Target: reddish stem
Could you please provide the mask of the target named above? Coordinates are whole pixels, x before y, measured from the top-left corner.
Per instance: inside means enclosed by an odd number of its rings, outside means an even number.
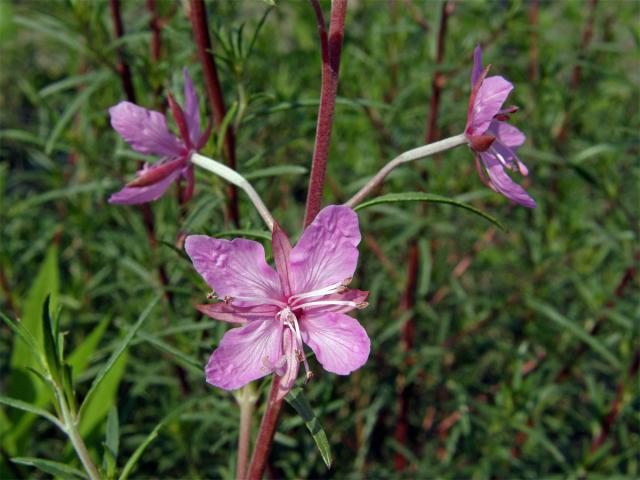
[[[280,377],[274,374],[271,388],[262,420],[256,441],[254,450],[249,468],[248,479],[253,480],[260,480],[264,473],[266,467],[269,454],[275,433],[280,412],[284,399],[281,395],[280,388]]]
[[[400,307],[402,311],[407,311],[413,308],[415,301],[415,296],[417,281],[417,269],[419,261],[418,249],[415,242],[409,247],[409,254],[406,286],[401,300]],[[408,422],[408,405],[411,392],[409,386],[404,385],[398,397],[399,415],[394,434],[395,440],[402,445],[406,445],[409,427]],[[412,315],[403,326],[401,334],[401,342],[405,357],[404,364],[408,367],[411,363],[409,354],[413,346],[413,340],[415,332],[415,320]],[[406,457],[399,451],[395,453],[394,463],[396,471],[403,471],[406,465]]]
[[[594,453],[604,444],[610,433],[613,425],[619,414],[622,404],[624,392],[624,381],[617,386],[616,395],[609,411],[603,422],[600,433],[593,442],[591,446],[591,452]],[[633,358],[631,365],[628,371],[628,379],[635,382],[635,378],[638,372],[640,364],[640,351],[636,351]]]
[[[439,68],[444,59],[448,20],[455,8],[455,4],[451,1],[446,1],[442,5],[436,48],[436,68],[432,82],[432,92],[427,119],[427,126],[425,130],[425,143],[433,143],[438,136],[437,123],[442,87],[445,79]],[[408,278],[401,306],[403,311],[411,310],[415,303],[416,278],[419,261],[419,254],[416,243],[414,240],[409,248],[408,268]],[[395,440],[405,447],[407,442],[408,424],[407,406],[411,392],[409,387],[405,386],[398,392],[397,401],[400,408],[398,421],[395,432]],[[405,364],[410,361],[408,354],[413,344],[413,337],[415,329],[415,317],[411,316],[407,321],[401,334],[401,340],[405,354]],[[398,451],[395,456],[395,467],[397,471],[403,471],[406,465],[406,458]]]
[[[191,0],[191,21],[200,61],[202,65],[208,97],[218,132],[226,115],[226,110],[216,66],[212,51],[212,43],[209,31],[207,15],[204,0]],[[235,142],[234,133],[231,123],[226,129],[224,143],[224,151],[229,167],[236,170]],[[236,186],[230,185],[228,191],[229,198],[227,207],[229,215],[235,225],[239,227],[239,217],[237,191]]]
[[[531,0],[531,3],[529,11],[529,20],[531,33],[530,54],[529,77],[530,81],[533,82],[537,81],[539,73],[539,62],[538,39],[538,0]]]
[[[445,81],[445,77],[439,69],[444,59],[445,49],[445,43],[448,21],[449,16],[453,13],[455,6],[454,2],[446,1],[442,5],[437,41],[435,62],[437,67],[434,74],[432,82],[432,92],[428,117],[428,126],[425,135],[425,143],[431,143],[435,141],[438,135],[437,128],[437,121],[442,87]]]
[[[151,46],[151,57],[154,64],[160,59],[161,49],[161,22],[159,17],[158,17],[156,5],[156,0],[147,0],[146,5],[151,15],[150,23],[149,25],[152,33]]]
[[[320,106],[318,113],[315,141],[304,222],[305,227],[311,223],[321,208],[322,197],[331,137],[333,117],[337,93],[341,52],[344,34],[344,26],[346,14],[347,0],[333,0],[332,4],[328,38],[327,39],[322,12],[317,1],[312,0],[318,24],[322,51],[322,66]]]
[[[121,82],[127,98],[131,103],[136,103],[136,98],[130,69],[125,57],[124,49],[120,46],[117,50],[118,62],[117,69],[120,76]],[[120,0],[109,0],[109,2],[116,39],[121,39],[124,35],[124,31],[120,9]]]
[[[598,0],[590,0],[589,5],[589,9],[582,32],[579,50],[580,52],[580,57],[584,55],[594,35],[594,30],[595,18]],[[563,121],[557,135],[557,142],[561,143],[566,139],[571,122],[570,113],[567,109],[564,116]],[[578,87],[580,83],[582,75],[582,66],[577,62],[573,70],[570,85],[571,89],[575,91]]]

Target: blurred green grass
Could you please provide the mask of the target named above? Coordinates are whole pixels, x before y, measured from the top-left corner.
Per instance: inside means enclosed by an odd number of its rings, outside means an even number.
[[[449,20],[443,64],[434,65],[440,2],[353,2],[348,13],[325,202],[342,202],[391,157],[423,142],[433,76],[438,67],[445,77],[438,120],[440,138],[458,133],[464,128],[471,52],[478,41],[485,46],[485,62],[517,85],[509,101],[522,107],[512,120],[529,137],[521,155],[532,174],[524,182],[540,206],[534,211],[514,207],[481,185],[470,154],[464,147],[393,173],[383,192],[422,191],[462,199],[498,217],[510,230],[499,232],[479,217],[448,206],[386,205],[363,210],[359,218],[366,237],[354,286],[371,291],[370,306],[357,315],[372,339],[372,356],[363,369],[346,378],[325,373],[312,361],[317,377],[305,392],[324,426],[333,450],[334,466],[327,472],[301,419],[287,406],[271,456],[271,474],[288,478],[521,478],[639,475],[639,406],[637,376],[628,375],[638,351],[638,203],[639,60],[638,3],[630,1],[598,2],[590,41],[581,40],[591,12],[587,1],[539,2],[537,26],[530,22],[531,3],[519,1],[459,2]],[[61,325],[70,351],[81,345],[105,317],[109,322],[88,367],[77,376],[79,393],[83,394],[119,339],[162,288],[156,267],[165,265],[172,300],[156,307],[128,352],[122,377],[115,386],[121,437],[119,466],[166,415],[190,398],[195,404],[166,426],[145,452],[133,477],[232,478],[235,461],[238,411],[231,395],[205,385],[201,368],[227,327],[200,317],[192,305],[203,301],[208,290],[181,253],[170,247],[181,233],[218,233],[233,229],[224,219],[224,184],[198,171],[196,197],[182,209],[171,194],[152,205],[158,247],[150,248],[140,210],[106,203],[108,195],[136,170],[136,157],[109,126],[107,108],[125,98],[114,69],[116,55],[107,2],[52,1],[0,2],[0,150],[2,311],[13,318],[27,313],[28,293],[51,245],[56,245],[60,284]],[[316,121],[320,58],[315,20],[307,2],[278,2],[269,14],[248,60],[234,58],[238,35],[247,43],[269,5],[247,1],[209,3],[211,28],[218,34],[215,50],[228,105],[245,95],[250,101],[237,136],[239,171],[249,174],[263,168],[283,168],[252,181],[283,227],[295,237],[300,231]],[[157,109],[166,90],[180,91],[180,68],[189,66],[205,113],[204,85],[183,3],[157,2],[163,19],[161,61],[150,59],[149,15],[142,1],[125,3],[123,41],[140,105]],[[75,462],[59,433],[41,420],[35,420],[27,437],[12,451],[2,448],[2,476],[37,476],[36,470],[8,462],[12,455]],[[406,283],[407,245],[416,241],[420,255],[415,305],[408,313],[399,307]],[[0,337],[0,387],[8,390],[15,337],[3,325]],[[408,444],[393,439],[399,415],[398,394],[408,387]],[[406,355],[399,340],[402,326],[412,315],[416,321],[413,349]],[[242,229],[262,230],[259,217],[242,197]],[[591,450],[617,400],[620,409],[602,446]],[[105,417],[88,436],[92,452],[102,452]],[[393,464],[397,453],[407,457],[408,466],[400,473]],[[577,65],[581,70],[579,82],[571,81]]]

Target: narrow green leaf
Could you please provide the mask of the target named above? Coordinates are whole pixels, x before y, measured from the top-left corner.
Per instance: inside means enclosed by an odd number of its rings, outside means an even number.
[[[90,363],[91,357],[95,351],[105,331],[110,322],[111,318],[107,317],[104,317],[91,333],[84,338],[79,345],[67,358],[67,362],[73,369],[75,375],[80,375]]]
[[[235,237],[239,237],[237,236],[252,238],[261,240],[265,240],[271,242],[271,233],[255,230],[228,230],[230,231],[221,232],[211,235],[212,237],[216,238]]]
[[[224,141],[226,134],[227,129],[234,118],[236,114],[238,107],[238,103],[234,101],[230,108],[227,112],[217,132],[216,145],[216,151],[218,155],[221,155]]]
[[[48,295],[45,300],[42,309],[42,324],[43,340],[45,357],[48,369],[54,381],[60,383],[60,370],[61,368],[58,355],[58,351],[54,337],[53,328],[50,313],[50,296]]]
[[[122,470],[118,480],[126,480],[136,466],[138,461],[149,444],[156,438],[163,427],[177,417],[188,407],[194,404],[199,399],[194,398],[185,402],[184,402],[172,411],[159,422],[140,445],[139,445],[126,463]]]
[[[574,336],[589,346],[604,359],[609,363],[616,368],[620,368],[620,363],[616,357],[595,337],[591,335],[575,323],[561,314],[555,309],[552,306],[528,296],[526,303],[529,307],[544,315],[548,318],[556,323],[561,327],[565,329]]]
[[[306,426],[313,438],[327,468],[331,467],[332,460],[330,448],[327,437],[318,419],[312,409],[301,388],[295,388],[284,398],[288,403],[293,406],[298,413],[302,418]]]
[[[26,295],[26,299],[21,306],[23,314],[19,323],[26,336],[31,337],[35,345],[30,341],[25,343],[22,336],[16,336],[13,343],[10,365],[10,374],[7,390],[8,396],[25,401],[39,408],[45,407],[52,397],[48,386],[35,380],[29,373],[29,369],[41,369],[44,356],[42,320],[42,306],[47,296],[51,295],[50,305],[55,309],[59,286],[58,251],[55,243],[49,249],[37,275]],[[28,442],[30,437],[29,428],[35,419],[33,415],[20,412],[11,412],[9,424],[0,426],[0,435],[3,445],[11,455],[17,453],[15,449],[16,444],[23,441]]]
[[[78,110],[87,102],[90,96],[94,93],[97,88],[103,84],[106,77],[102,76],[97,80],[79,93],[62,114],[53,128],[45,146],[45,153],[50,156],[55,146],[57,140]]]
[[[104,462],[103,460],[104,469],[107,473],[107,478],[114,478],[119,446],[119,423],[117,407],[115,405],[111,407],[107,419],[106,433],[104,445],[105,449]]]
[[[12,398],[4,396],[0,396],[0,403],[26,412],[29,412],[47,419],[63,431],[65,430],[64,425],[54,416],[48,412],[42,409],[30,404],[17,399]]]
[[[85,397],[84,401],[81,407],[79,426],[78,428],[81,436],[89,438],[95,427],[101,424],[116,401],[118,389],[126,368],[128,356],[128,351],[125,350],[107,372],[97,387],[90,396]]]
[[[484,218],[492,223],[505,232],[507,229],[498,219],[479,209],[470,205],[443,196],[419,192],[405,192],[403,193],[395,193],[383,195],[357,205],[353,210],[358,211],[373,206],[382,204],[404,202],[416,202],[421,201],[446,204],[452,205],[469,211]]]
[[[107,374],[114,365],[116,363],[151,312],[158,301],[160,297],[156,296],[142,313],[136,322],[128,331],[125,337],[121,340],[108,360],[95,377],[80,409],[80,416],[82,419],[82,414],[85,407],[90,401],[96,390]]]
[[[11,459],[11,462],[19,464],[34,467],[48,474],[61,478],[68,479],[71,477],[86,479],[87,477],[84,473],[79,470],[65,464],[45,459],[30,457],[15,457]]]
[[[0,317],[6,324],[19,338],[25,342],[38,358],[40,358],[40,352],[35,338],[24,326],[23,322],[16,322],[8,317],[0,311]],[[44,362],[44,359],[41,360]]]

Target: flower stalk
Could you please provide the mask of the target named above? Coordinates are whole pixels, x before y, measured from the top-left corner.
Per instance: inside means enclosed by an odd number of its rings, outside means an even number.
[[[193,153],[190,159],[192,163],[201,167],[221,177],[233,185],[241,188],[248,196],[270,231],[273,230],[274,222],[273,217],[258,194],[250,183],[236,171],[221,163],[197,153]]]
[[[344,205],[353,208],[361,202],[368,194],[382,183],[389,173],[400,165],[431,156],[459,146],[468,143],[464,134],[460,134],[433,143],[409,150],[399,155],[389,162],[351,198]]]
[[[251,434],[251,430],[253,415],[257,398],[252,384],[249,384],[239,390],[236,400],[240,409],[240,421],[238,443],[238,454],[236,469],[236,478],[244,480],[247,476],[247,469],[250,450]]]
[[[204,0],[192,0],[190,16],[199,58],[202,65],[207,92],[218,133],[227,113],[222,93],[222,89],[217,72],[215,61],[212,52],[212,43],[209,31],[206,9]],[[232,169],[236,169],[235,142],[233,129],[230,124],[225,132],[224,145],[224,154],[229,165]],[[229,189],[228,213],[235,225],[239,227],[239,214],[237,196],[237,189],[232,186]]]

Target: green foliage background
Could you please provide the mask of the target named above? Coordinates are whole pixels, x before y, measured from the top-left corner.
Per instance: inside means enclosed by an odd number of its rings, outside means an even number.
[[[516,1],[458,2],[448,24],[443,64],[434,63],[441,3],[353,1],[349,6],[325,198],[327,204],[343,201],[394,155],[423,143],[434,74],[439,68],[445,77],[438,121],[441,138],[462,132],[465,121],[472,51],[477,42],[484,44],[485,62],[517,85],[509,101],[522,107],[512,120],[529,137],[521,155],[531,173],[523,182],[540,205],[533,211],[513,206],[483,186],[475,172],[471,153],[464,147],[398,170],[385,184],[384,192],[423,191],[461,199],[498,217],[510,229],[504,233],[470,212],[444,205],[390,204],[363,209],[359,219],[366,235],[354,287],[371,290],[370,306],[356,315],[372,338],[372,356],[362,369],[346,378],[327,373],[312,359],[316,379],[304,390],[329,437],[335,464],[327,471],[300,417],[286,405],[271,456],[270,475],[289,478],[575,478],[640,474],[637,371],[639,306],[638,255],[639,8],[634,1],[601,1],[595,8],[592,39],[582,44],[591,4],[581,1],[539,2],[537,27],[530,21],[531,3]],[[158,109],[168,89],[181,95],[181,67],[188,66],[201,99],[201,112],[210,114],[184,2],[158,1],[163,23],[161,61],[151,62],[149,14],[143,1],[122,2],[126,36],[115,43],[107,1],[10,1],[0,0],[0,151],[2,312],[37,330],[44,296],[53,293],[80,397],[141,313],[162,290],[171,294],[160,301],[108,376],[80,428],[97,463],[102,461],[109,409],[117,405],[120,467],[168,414],[132,473],[132,477],[233,478],[239,413],[233,396],[204,384],[202,367],[227,327],[198,315],[193,306],[209,292],[175,242],[185,233],[222,233],[232,229],[224,217],[225,184],[198,170],[196,197],[182,209],[171,194],[152,205],[158,246],[151,249],[139,208],[110,205],[105,201],[135,170],[138,157],[109,126],[107,109],[125,97],[114,67],[117,47],[125,48],[140,105]],[[294,238],[300,233],[315,127],[320,81],[320,55],[315,19],[309,3],[244,1],[207,4],[227,104],[243,106],[237,136],[238,170],[248,175],[277,219]],[[45,475],[9,459],[13,457],[39,457],[81,468],[62,434],[47,422],[4,407],[0,415],[2,478]],[[50,400],[26,368],[32,360],[26,347],[3,324],[0,336],[0,385],[4,394],[51,409]],[[419,253],[415,305],[407,312],[400,308],[407,277],[408,245],[415,243]],[[393,437],[399,420],[399,395],[407,388],[408,441],[403,445]],[[264,231],[259,218],[241,194],[242,229]],[[402,327],[414,316],[413,346],[407,354],[400,340]],[[618,411],[602,446],[592,448],[615,404]],[[249,56],[250,40],[267,9],[271,8]],[[161,265],[169,275],[164,289],[157,273]],[[396,456],[406,457],[405,471],[395,468]],[[580,81],[571,85],[575,67],[581,67]],[[216,156],[215,138],[204,152]],[[532,57],[533,41],[538,45],[537,63]],[[268,382],[256,385],[263,394]]]

